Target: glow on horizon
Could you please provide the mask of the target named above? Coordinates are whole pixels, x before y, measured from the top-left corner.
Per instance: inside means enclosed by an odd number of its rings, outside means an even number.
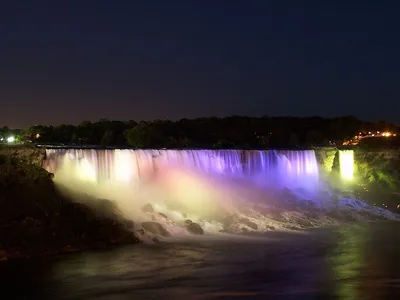
[[[352,150],[340,150],[339,153],[340,170],[341,176],[344,179],[349,180],[353,179],[354,175],[354,151]]]

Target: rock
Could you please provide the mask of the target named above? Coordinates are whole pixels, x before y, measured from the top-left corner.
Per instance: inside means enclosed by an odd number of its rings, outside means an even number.
[[[125,220],[125,225],[127,229],[133,229],[134,227],[134,222],[131,220]]]
[[[318,207],[316,203],[310,200],[306,200],[307,207],[310,209],[314,210],[318,209]]]
[[[297,223],[303,227],[311,227],[313,226],[311,222],[309,220],[303,219],[299,219],[298,218]]]
[[[275,227],[270,225],[266,225],[266,228],[270,230],[275,230]]]
[[[65,203],[62,207],[60,211],[60,216],[64,218],[70,219],[71,218],[76,219],[78,218],[84,221],[89,221],[93,220],[95,216],[92,210],[86,205],[79,203],[71,202],[69,203]]]
[[[337,211],[329,211],[325,214],[329,217],[335,219],[342,219],[342,215]]]
[[[187,224],[186,223],[186,227],[189,232],[193,234],[200,235],[204,235],[204,231],[200,226],[199,224],[192,222]]]
[[[307,218],[312,219],[319,219],[320,215],[316,212],[308,212],[310,213],[306,213]]]
[[[279,212],[275,210],[272,210],[268,215],[269,218],[273,220],[280,221],[284,221],[286,220],[284,216]]]
[[[168,219],[167,215],[163,214],[164,213],[159,213],[160,216],[166,219]]]
[[[347,211],[343,211],[343,216],[346,221],[353,221],[357,220],[352,213],[353,212]]]
[[[162,236],[167,237],[171,236],[170,234],[160,223],[152,221],[147,221],[149,222],[145,222],[141,223],[142,226],[144,230],[154,234],[158,234]]]
[[[330,198],[333,204],[335,204],[337,207],[340,201],[340,200],[338,196],[333,194]]]
[[[231,215],[226,217],[222,220],[223,227],[224,229],[228,229],[238,220],[238,216],[234,214],[235,215]]]
[[[93,204],[93,205],[97,215],[98,216],[111,219],[118,220],[119,218],[120,211],[118,209],[116,202],[106,199],[100,199]]]
[[[249,227],[254,230],[258,230],[258,225],[251,221],[247,219],[243,218],[239,220],[239,222]]]
[[[116,216],[117,206],[111,200],[98,200],[87,195],[76,193],[77,198],[84,203],[77,203],[72,201],[75,194],[67,196],[60,193],[51,179],[52,175],[40,167],[27,164],[8,157],[3,162],[0,154],[0,245],[0,259],[36,257],[41,256],[92,249],[108,248],[112,245],[139,243],[140,241],[129,228],[133,228],[133,222],[128,222],[120,216]]]
[[[194,222],[189,219],[187,220],[185,220],[185,224],[188,225],[192,224]]]
[[[154,213],[154,209],[152,205],[149,203],[145,205],[144,205],[142,209],[143,212],[148,213]]]
[[[246,233],[250,231],[246,228],[244,227],[240,229],[242,230],[241,231],[244,233]]]
[[[302,229],[299,228],[291,225],[289,225],[285,227],[290,230],[294,230],[298,231]]]

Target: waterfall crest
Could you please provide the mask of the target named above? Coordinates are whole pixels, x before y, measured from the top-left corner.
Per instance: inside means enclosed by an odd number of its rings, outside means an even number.
[[[146,177],[156,174],[158,170],[165,168],[176,167],[199,172],[209,175],[218,175],[250,179],[262,185],[271,185],[290,188],[294,187],[309,189],[316,185],[319,178],[318,166],[314,151],[310,150],[295,151],[291,150],[284,151],[268,150],[262,151],[246,150],[112,150],[67,149],[47,149],[44,166],[48,171],[57,174],[58,169],[67,161],[74,165],[78,177],[96,182],[101,182],[105,180],[110,180],[132,184]]]

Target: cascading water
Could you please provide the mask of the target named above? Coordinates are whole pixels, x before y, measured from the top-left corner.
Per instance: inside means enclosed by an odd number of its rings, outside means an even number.
[[[282,225],[282,219],[277,223],[267,214],[277,208],[281,211],[294,211],[288,219],[284,218],[285,222],[295,225],[299,217],[296,211],[299,206],[310,205],[309,201],[298,203],[302,200],[311,200],[315,205],[327,208],[331,205],[336,205],[331,199],[330,189],[320,182],[317,160],[313,150],[299,151],[283,151],[267,150],[263,151],[225,150],[129,150],[47,149],[44,167],[55,175],[54,181],[67,192],[78,192],[77,198],[87,195],[91,198],[114,200],[125,217],[138,222],[156,221],[163,224],[171,233],[179,234],[187,219],[197,222],[209,232],[217,232],[228,228],[234,232],[241,232],[244,226],[266,230],[266,224],[275,228]],[[341,152],[340,157],[342,175],[349,178],[353,172],[348,167],[353,165],[353,152]],[[363,202],[347,199],[343,207],[348,208],[350,203],[375,212],[376,208],[368,208]],[[150,214],[143,212],[142,207],[149,203],[155,208],[156,213]],[[231,225],[224,223],[227,217],[236,219]],[[256,227],[249,223],[249,219],[257,223]],[[166,219],[157,213],[168,215]],[[304,213],[303,218],[309,218]]]
[[[209,175],[219,175],[237,178],[249,179],[262,185],[279,187],[300,188],[310,191],[316,187],[319,178],[317,161],[313,150],[297,151],[277,151],[273,150],[259,151],[219,150],[93,150],[71,149],[48,149],[46,153],[45,168],[57,176],[59,168],[67,163],[75,170],[69,176],[76,176],[81,179],[97,182],[108,180],[133,184],[147,176],[156,175],[159,169],[175,167],[198,172]]]
[[[352,150],[339,150],[339,160],[341,177],[346,180],[350,180],[353,179],[354,173],[354,151]]]
[[[215,215],[222,206],[226,207],[239,202],[250,202],[256,199],[262,202],[266,197],[259,189],[268,189],[279,190],[285,188],[289,189],[300,198],[312,200],[318,187],[319,178],[317,161],[313,150],[299,151],[277,151],[273,150],[259,151],[227,150],[95,150],[69,149],[47,149],[44,166],[48,171],[54,173],[56,182],[75,188],[79,185],[81,190],[86,190],[91,183],[90,193],[96,193],[95,197],[114,198],[118,194],[119,198],[124,198],[126,203],[132,202],[134,196],[136,202],[152,201],[162,199],[162,202],[168,202],[172,207],[189,212],[205,215],[204,209],[209,214]]]

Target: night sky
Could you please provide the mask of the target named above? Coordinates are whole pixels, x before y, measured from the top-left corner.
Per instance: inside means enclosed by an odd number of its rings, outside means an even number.
[[[343,115],[354,115],[365,120],[383,120],[400,123],[400,7],[399,1],[365,0],[352,1],[218,0],[140,0],[78,0],[17,0],[1,1],[0,14],[0,126],[22,127],[34,124],[78,123],[83,120],[96,120],[103,118],[122,120],[174,119],[210,116],[247,115],[251,116],[280,115],[333,117]]]

